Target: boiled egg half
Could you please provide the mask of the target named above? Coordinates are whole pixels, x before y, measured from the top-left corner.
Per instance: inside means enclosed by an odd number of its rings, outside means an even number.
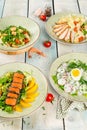
[[[78,79],[79,81],[82,75],[82,70],[78,69],[79,68],[75,68],[71,70],[71,76],[73,79],[74,80],[78,81]]]

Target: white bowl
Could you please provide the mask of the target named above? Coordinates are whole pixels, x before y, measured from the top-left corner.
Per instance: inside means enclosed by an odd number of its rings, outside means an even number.
[[[67,93],[60,88],[54,81],[52,77],[52,76],[56,74],[58,67],[63,63],[72,59],[76,59],[81,61],[87,64],[87,54],[81,53],[71,53],[67,54],[56,59],[52,64],[50,68],[49,78],[52,86],[57,93],[64,97],[68,100],[75,101],[83,102],[87,102],[87,97],[83,96],[73,96]]]
[[[31,73],[32,71],[32,76],[35,78],[38,85],[38,91],[39,93],[38,98],[37,96],[34,102],[32,102],[32,106],[29,108],[24,108],[22,112],[17,112],[15,111],[14,113],[10,114],[6,112],[5,112],[0,109],[0,117],[9,118],[17,118],[29,115],[30,114],[36,110],[44,103],[47,93],[47,81],[45,77],[41,71],[39,69],[32,65],[24,63],[20,63],[16,62],[15,63],[11,63],[5,64],[0,66],[0,75],[1,77],[4,73],[9,72],[14,72],[18,70],[23,71],[29,72]]]
[[[21,26],[25,28],[30,32],[31,38],[30,42],[25,45],[18,48],[16,48],[8,47],[3,45],[3,47],[0,43],[0,52],[3,53],[12,55],[13,54],[18,54],[23,53],[27,51],[35,44],[39,37],[40,33],[40,28],[38,24],[33,20],[29,18],[21,16],[7,16],[9,17],[4,17],[0,19],[0,30],[3,30],[7,28],[8,26],[13,25],[17,26]]]

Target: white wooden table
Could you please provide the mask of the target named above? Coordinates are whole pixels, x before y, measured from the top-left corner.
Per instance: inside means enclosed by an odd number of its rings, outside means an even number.
[[[55,102],[54,100],[53,105],[50,103],[45,102],[38,110],[31,115],[28,115],[28,117],[26,117],[19,119],[8,120],[2,119],[0,117],[0,130],[46,130],[87,130],[87,111],[82,112],[74,111],[74,110],[68,113],[68,115],[63,119],[56,119],[56,113],[57,99],[57,95],[55,91],[52,88],[49,82],[48,74],[49,72],[49,68],[52,62],[58,57],[67,53],[74,52],[82,52],[86,53],[87,51],[87,45],[75,47],[76,46],[65,46],[58,43],[50,38],[47,34],[44,28],[44,24],[46,24],[42,21],[41,21],[33,15],[35,10],[41,7],[42,9],[46,4],[52,7],[52,13],[55,14],[56,12],[65,11],[79,12],[87,15],[87,0],[36,0],[0,0],[0,17],[2,17],[12,15],[19,15],[29,17],[33,19],[39,24],[41,31],[40,37],[39,38],[35,45],[36,48],[38,48],[46,54],[46,57],[42,57],[36,54],[35,53],[31,59],[29,59],[27,53],[22,54],[13,56],[2,54],[0,54],[0,65],[5,63],[18,61],[19,62],[24,62],[32,64],[38,67],[45,75],[48,80],[49,85],[48,86],[48,92],[49,92],[53,93],[55,97]],[[49,39],[52,43],[52,44],[51,48],[45,48],[42,43],[43,43],[44,40],[48,40]],[[44,106],[45,110],[41,108],[43,108]]]

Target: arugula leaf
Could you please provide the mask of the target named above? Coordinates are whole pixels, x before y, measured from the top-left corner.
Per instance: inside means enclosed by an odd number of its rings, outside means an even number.
[[[85,70],[87,70],[87,64],[82,62],[82,61],[79,60],[78,62],[70,62],[67,68],[69,71],[74,68],[81,68]]]
[[[68,70],[70,70],[74,68],[77,68],[78,67],[77,63],[73,62],[69,63],[69,65],[67,67]]]
[[[87,33],[87,31],[86,30],[82,30],[83,34],[86,35]]]
[[[77,93],[72,93],[74,94],[70,94],[73,96],[77,96]]]
[[[58,83],[57,75],[53,75],[52,78],[57,85]]]
[[[79,82],[82,84],[86,84],[87,86],[87,81],[82,78],[81,78]]]
[[[64,86],[63,85],[59,85],[59,87],[63,90],[64,90]]]

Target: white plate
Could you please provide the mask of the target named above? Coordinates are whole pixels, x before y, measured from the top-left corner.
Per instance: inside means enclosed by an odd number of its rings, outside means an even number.
[[[62,17],[64,16],[64,17],[68,15],[76,15],[77,17],[80,16],[84,16],[87,20],[87,16],[84,15],[79,13],[67,12],[59,12],[61,13],[56,13],[56,14],[51,16],[47,21],[45,25],[45,28],[49,36],[53,39],[60,42],[61,43],[65,45],[82,45],[83,42],[83,44],[87,43],[87,40],[80,43],[74,43],[64,42],[64,41],[59,39],[55,34],[53,31],[53,27],[58,20]]]
[[[39,37],[40,33],[40,28],[38,24],[33,20],[29,18],[21,16],[7,16],[9,17],[4,17],[1,19],[0,20],[0,30],[3,30],[7,28],[8,26],[13,25],[17,26],[21,26],[25,28],[30,32],[31,38],[30,42],[25,45],[18,48],[14,48],[5,46],[2,46],[0,43],[0,52],[8,54],[17,54],[22,53],[28,50],[29,50],[29,48],[33,46],[36,42]]]
[[[32,76],[35,78],[38,85],[38,90],[40,94],[38,96],[34,102],[32,102],[32,106],[29,108],[27,108],[23,109],[23,112],[16,112],[16,111],[12,114],[10,114],[6,112],[5,112],[0,109],[0,116],[2,117],[9,118],[22,117],[30,114],[36,110],[42,105],[45,100],[47,93],[47,81],[46,79],[40,70],[32,65],[24,63],[20,63],[16,62],[14,63],[10,63],[0,66],[0,75],[1,77],[4,73],[9,72],[14,72],[18,70],[30,72],[32,71]]]
[[[52,86],[56,92],[67,99],[72,101],[87,102],[87,98],[83,96],[73,96],[65,92],[60,88],[59,88],[57,84],[55,84],[52,78],[52,76],[56,74],[57,70],[57,69],[62,63],[72,59],[82,60],[81,61],[87,64],[87,54],[81,53],[69,53],[71,54],[67,54],[56,59],[52,64],[50,68],[49,78],[52,85]]]

